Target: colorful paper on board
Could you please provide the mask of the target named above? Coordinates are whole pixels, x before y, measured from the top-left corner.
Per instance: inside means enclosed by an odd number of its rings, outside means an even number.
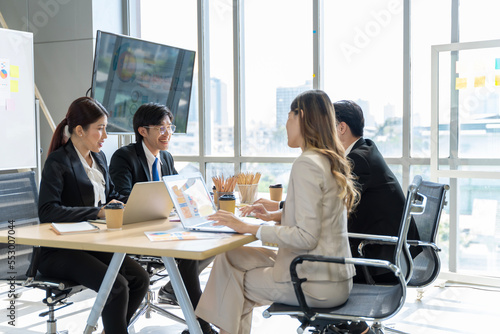
[[[19,78],[19,66],[15,65],[11,65],[10,68],[10,77],[13,78]]]
[[[495,61],[495,68],[496,70],[500,70],[500,58],[496,58]]]
[[[19,87],[18,86],[19,82],[16,80],[11,80],[10,83],[10,92],[14,92],[14,93],[19,91]]]
[[[467,78],[456,78],[456,90],[463,89],[467,87]]]
[[[500,86],[500,75],[496,75],[495,78],[495,86]]]
[[[15,109],[15,100],[13,99],[6,99],[6,110],[9,111],[15,111],[16,107]]]
[[[474,87],[478,88],[479,87],[484,87],[485,85],[485,76],[478,76],[480,77],[475,77],[474,83]]]

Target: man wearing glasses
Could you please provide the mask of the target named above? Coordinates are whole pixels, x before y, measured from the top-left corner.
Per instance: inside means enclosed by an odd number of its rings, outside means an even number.
[[[176,125],[172,124],[173,114],[166,106],[155,103],[148,103],[139,107],[133,118],[133,127],[136,138],[136,142],[120,148],[112,156],[109,169],[111,178],[117,191],[122,195],[129,196],[135,182],[160,181],[162,176],[178,174],[174,166],[174,161],[172,156],[167,150]],[[199,261],[182,259],[177,259],[178,268],[194,308],[195,309],[201,295],[201,290],[198,275],[211,261],[204,261],[200,265]],[[158,298],[159,302],[177,305],[177,301],[170,282],[160,289]],[[204,333],[212,333],[212,329],[207,322],[199,321]]]
[[[175,125],[172,124],[173,116],[171,112],[166,106],[154,103],[148,103],[139,107],[133,118],[133,127],[136,138],[136,142],[120,148],[113,155],[110,162],[110,175],[117,191],[122,195],[129,196],[133,186],[137,182],[156,181],[160,181],[162,176],[169,175],[178,174],[174,166],[174,161],[172,155],[167,151],[172,135],[175,130]]]

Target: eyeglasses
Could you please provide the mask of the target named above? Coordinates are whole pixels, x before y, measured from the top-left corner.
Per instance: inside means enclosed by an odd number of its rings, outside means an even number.
[[[172,124],[168,126],[142,126],[145,128],[153,129],[157,129],[161,135],[165,134],[168,130],[169,133],[174,133],[176,129],[176,125]]]

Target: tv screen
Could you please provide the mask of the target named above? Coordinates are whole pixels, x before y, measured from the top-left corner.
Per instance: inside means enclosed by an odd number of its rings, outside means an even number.
[[[174,116],[173,122],[176,126],[176,132],[185,133],[187,128],[187,124],[195,58],[195,52],[166,45],[159,44],[125,36],[97,31],[95,54],[92,79],[91,96],[103,104],[109,113],[108,126],[108,133],[133,133],[133,116],[140,105],[150,102],[160,103],[167,106],[172,112]]]

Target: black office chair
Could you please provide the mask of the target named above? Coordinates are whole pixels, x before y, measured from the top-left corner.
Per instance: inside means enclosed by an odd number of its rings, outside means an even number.
[[[302,255],[295,258],[290,265],[291,276],[299,306],[292,306],[276,303],[272,304],[262,315],[266,318],[275,315],[288,315],[298,319],[302,325],[296,330],[300,334],[308,327],[314,327],[313,333],[348,333],[339,326],[350,322],[371,321],[378,323],[392,317],[402,308],[406,297],[406,280],[407,272],[411,270],[411,258],[406,239],[412,215],[421,214],[426,206],[426,197],[417,193],[422,182],[421,176],[416,176],[409,188],[399,232],[397,237],[387,237],[388,239],[396,241],[393,263],[384,260],[352,258],[329,257],[309,255]],[[311,308],[307,305],[301,285],[308,278],[298,278],[295,267],[304,261],[328,262],[385,268],[393,273],[398,282],[393,285],[376,285],[355,283],[348,299],[345,304],[332,308],[325,309],[319,308]],[[377,326],[371,326],[375,333],[384,333],[384,328]]]
[[[417,246],[421,247],[422,252],[415,257],[413,261],[413,272],[411,277],[407,284],[410,287],[416,287],[418,292],[417,299],[421,299],[424,291],[422,288],[427,286],[434,282],[439,274],[441,265],[439,254],[440,249],[436,244],[436,240],[442,211],[446,203],[446,191],[450,189],[448,185],[435,183],[424,181],[418,191],[427,197],[427,205],[424,214],[414,217],[421,240],[407,240],[412,247]]]
[[[170,312],[158,306],[154,303],[155,299],[155,295],[151,288],[158,281],[168,276],[165,271],[166,271],[161,257],[136,255],[129,255],[146,269],[150,277],[150,287],[148,290],[143,302],[130,321],[129,328],[143,315],[147,318],[151,318],[151,312],[153,311],[168,318],[184,324],[186,324],[185,320]]]
[[[66,299],[76,293],[86,288],[69,281],[50,278],[37,274],[38,261],[41,248],[15,244],[15,266],[12,271],[2,271],[0,280],[12,280],[12,274],[18,287],[42,289],[47,293],[42,302],[48,306],[48,310],[38,315],[42,317],[48,316],[47,325],[47,334],[67,333],[67,331],[58,332],[54,312],[63,307],[71,305]],[[38,215],[38,192],[33,172],[0,174],[0,229],[12,230],[15,238],[15,229],[22,226],[39,224]],[[13,243],[0,244],[0,268],[9,268],[9,251],[14,247]],[[15,298],[21,298],[22,289],[20,293],[16,291]]]
[[[423,287],[430,285],[437,277],[440,271],[440,259],[438,253],[440,250],[435,243],[442,211],[446,203],[446,193],[449,189],[449,185],[425,181],[422,182],[417,192],[426,197],[426,205],[425,210],[422,214],[413,216],[416,225],[419,233],[420,240],[406,240],[410,247],[420,247],[421,252],[413,259],[411,268],[407,272],[406,279],[407,287],[413,287],[417,288],[417,300],[421,299],[424,292]],[[359,253],[363,254],[363,247],[370,244],[390,244],[394,245],[396,241],[382,237],[372,236],[361,242],[359,248]],[[363,271],[368,282],[373,282],[373,279],[369,275],[367,271]],[[397,333],[405,333],[394,329],[386,329],[389,331]],[[381,323],[375,322],[373,326],[378,327],[382,327]]]
[[[407,273],[407,286],[421,288],[429,285],[436,279],[440,271],[440,259],[438,253],[440,250],[436,243],[436,239],[442,210],[446,204],[446,193],[449,189],[448,185],[426,181],[422,181],[418,191],[419,194],[424,195],[427,199],[425,212],[421,215],[417,215],[413,217],[419,233],[420,240],[406,240],[411,247],[420,247],[421,251],[413,260],[412,268]],[[395,245],[396,241],[383,237],[371,236],[367,238],[361,234],[349,233],[350,237],[357,237],[365,239],[359,244],[359,254],[363,258],[363,248],[368,245],[373,244],[390,244]],[[364,270],[364,274],[367,281],[373,282],[373,278],[369,276],[368,272]]]

